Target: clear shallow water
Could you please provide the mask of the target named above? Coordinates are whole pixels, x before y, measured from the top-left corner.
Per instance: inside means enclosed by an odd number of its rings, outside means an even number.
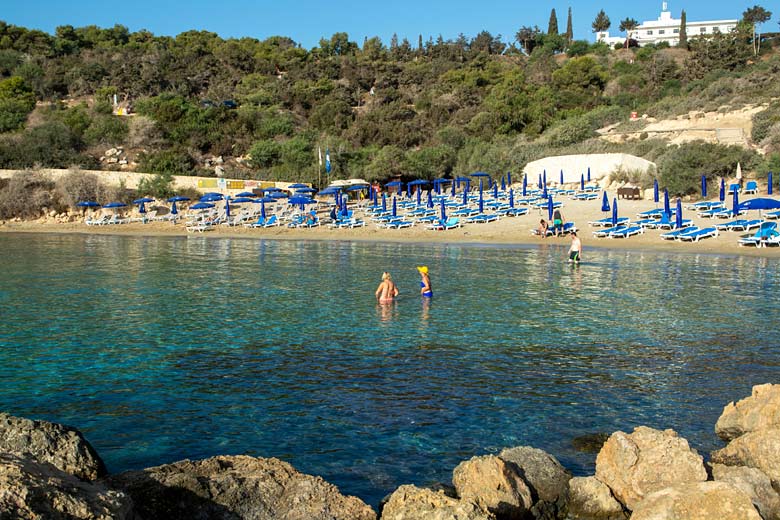
[[[113,472],[192,458],[241,453],[286,459],[302,472],[316,474],[373,504],[400,484],[448,481],[455,465],[466,458],[518,445],[533,445],[550,451],[578,475],[592,472],[594,456],[573,451],[571,438],[588,433],[629,430],[638,425],[675,429],[703,453],[720,446],[712,428],[725,403],[749,395],[752,384],[778,381],[780,365],[778,262],[771,259],[590,250],[579,269],[565,264],[565,249],[548,245],[536,248],[261,241],[238,239],[34,235],[0,235],[0,411],[69,424],[82,430]],[[372,296],[384,269],[391,271],[403,294],[395,305],[379,307]],[[420,300],[415,266],[425,263],[431,268],[435,297],[429,305]]]

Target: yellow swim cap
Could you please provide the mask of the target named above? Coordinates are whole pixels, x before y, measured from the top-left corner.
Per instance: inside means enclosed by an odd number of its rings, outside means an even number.
[[[428,272],[428,267],[426,266],[418,266],[417,269],[420,273],[427,274]]]

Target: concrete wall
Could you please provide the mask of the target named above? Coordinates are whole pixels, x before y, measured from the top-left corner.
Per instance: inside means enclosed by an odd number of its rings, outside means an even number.
[[[609,175],[618,169],[646,171],[656,168],[654,163],[633,155],[616,153],[614,154],[590,154],[557,156],[549,157],[528,163],[524,169],[524,173],[529,176],[529,182],[536,182],[538,176],[546,170],[548,183],[558,183],[560,178],[560,170],[564,171],[564,183],[579,183],[582,175],[587,179],[587,171],[589,167],[592,175],[590,180],[605,184]]]

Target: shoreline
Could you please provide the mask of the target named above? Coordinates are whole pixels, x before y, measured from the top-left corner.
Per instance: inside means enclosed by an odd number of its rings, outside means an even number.
[[[182,224],[160,223],[134,223],[104,226],[87,226],[80,222],[63,223],[34,221],[8,222],[0,226],[0,233],[20,234],[91,235],[143,237],[237,238],[255,240],[362,242],[369,243],[428,244],[495,247],[500,246],[548,246],[569,247],[569,236],[541,239],[531,234],[531,226],[527,217],[509,217],[492,224],[475,224],[449,231],[429,231],[420,226],[401,230],[381,230],[369,223],[366,227],[345,230],[323,227],[300,229],[280,227],[265,229],[251,229],[240,227],[217,226],[212,230],[202,233],[188,233]],[[583,243],[585,257],[588,250],[690,254],[776,258],[780,257],[780,248],[762,248],[739,246],[736,239],[742,234],[726,232],[718,237],[706,239],[696,243],[684,243],[661,240],[659,230],[647,230],[645,234],[625,239],[594,238],[590,232],[597,229],[584,224],[578,226]]]

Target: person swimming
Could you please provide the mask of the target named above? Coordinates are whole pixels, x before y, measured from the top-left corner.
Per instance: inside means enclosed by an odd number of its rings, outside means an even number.
[[[421,292],[422,297],[431,298],[433,294],[431,284],[430,278],[428,272],[428,266],[418,266],[417,269],[421,276],[421,283],[420,281]]]
[[[390,303],[394,301],[394,298],[398,296],[399,292],[397,287],[393,281],[389,272],[383,272],[382,276],[382,280],[375,293],[375,297],[378,299],[379,303]]]

